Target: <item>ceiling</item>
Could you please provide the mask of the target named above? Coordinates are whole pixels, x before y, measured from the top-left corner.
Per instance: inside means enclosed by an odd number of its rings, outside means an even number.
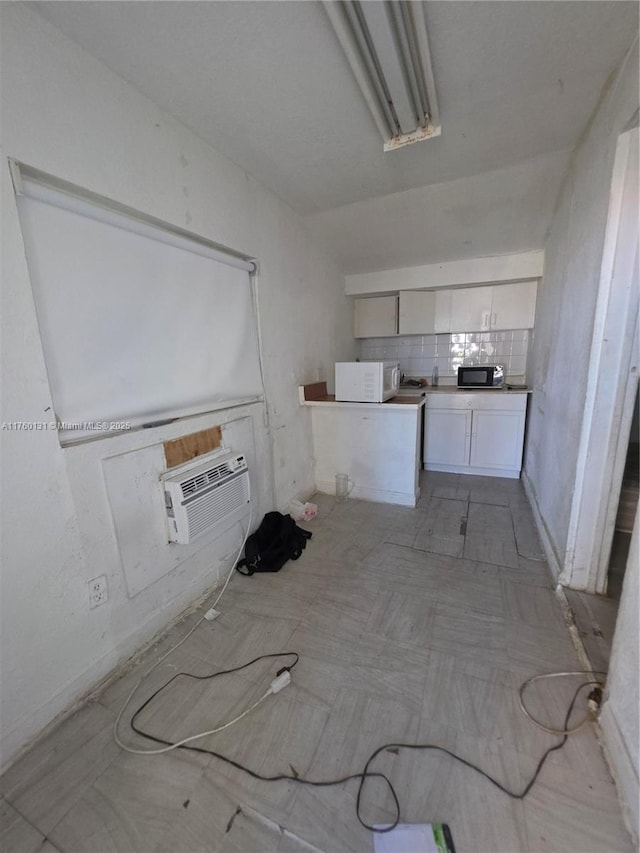
[[[447,205],[446,185],[451,184],[450,227],[500,194],[502,207],[523,214],[521,248],[540,248],[567,159],[590,118],[607,78],[620,64],[638,29],[638,5],[634,2],[529,2],[468,2],[461,0],[424,2],[442,125],[442,136],[384,154],[381,139],[321,4],[314,0],[202,2],[61,2],[27,3],[94,56],[248,172],[304,216],[336,252],[348,272],[399,265],[380,249],[373,261],[378,234],[392,235],[412,221],[411,207],[421,199]],[[504,233],[492,241],[474,240],[462,229],[455,240],[421,249],[419,239],[404,242],[402,249],[422,262],[493,253],[488,245],[507,246],[499,251],[518,251]],[[363,234],[344,237],[344,223],[360,224]],[[460,180],[474,179],[474,197],[469,203]],[[534,191],[528,203],[523,193]]]

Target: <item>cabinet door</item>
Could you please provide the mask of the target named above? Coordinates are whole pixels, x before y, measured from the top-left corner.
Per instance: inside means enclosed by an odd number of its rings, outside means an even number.
[[[487,331],[490,327],[490,323],[492,303],[492,287],[476,287],[474,288],[455,289],[451,291],[451,313],[450,332],[472,332]]]
[[[454,331],[451,324],[452,319],[451,314],[452,290],[437,290],[435,293],[435,306],[434,333],[446,333]]]
[[[354,299],[354,337],[387,337],[397,335],[398,296],[386,296],[385,297],[359,298]]]
[[[525,412],[513,411],[475,410],[473,414],[470,459],[470,464],[475,467],[520,470],[522,460],[525,416]]]
[[[493,286],[492,291],[491,320],[491,329],[504,330],[534,328],[537,287],[537,281],[524,282]]]
[[[468,410],[434,409],[425,412],[424,444],[424,452],[423,459],[424,463],[461,466],[469,464],[469,453],[471,433],[472,413]]]
[[[401,291],[399,295],[399,319],[398,330],[400,335],[423,334],[433,334],[435,330],[435,291]]]

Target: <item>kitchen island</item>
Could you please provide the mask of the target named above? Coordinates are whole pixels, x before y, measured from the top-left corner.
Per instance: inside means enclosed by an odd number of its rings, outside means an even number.
[[[300,403],[311,408],[315,482],[318,491],[335,495],[335,474],[348,474],[352,485],[352,496],[372,501],[410,506],[415,506],[420,495],[419,485],[421,420],[425,397],[421,396],[396,397],[383,403],[336,402],[333,395],[328,395],[325,382],[299,387]]]

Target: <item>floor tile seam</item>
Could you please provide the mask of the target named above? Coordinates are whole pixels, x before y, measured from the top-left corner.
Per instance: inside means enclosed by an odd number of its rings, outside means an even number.
[[[239,605],[232,611],[227,611],[229,618],[233,618],[234,614],[238,614],[253,619],[265,619],[286,622],[298,622],[303,616],[292,616],[285,614],[263,613],[251,610],[250,607]],[[304,602],[304,614],[308,611],[310,604],[309,602]],[[287,595],[286,590],[281,593],[283,597]],[[194,657],[203,657],[193,652]]]
[[[91,784],[83,786],[82,792],[72,801],[52,827],[47,831],[38,827],[38,825],[29,821],[44,837],[44,841],[49,841],[61,851],[64,849],[52,837],[55,830],[73,809],[83,800],[86,795],[110,768],[113,763],[123,754],[124,750],[118,747],[110,759],[103,768],[96,778],[92,780]],[[113,740],[113,723],[110,727],[110,739]]]
[[[495,751],[481,752],[482,747],[478,747],[477,751],[468,748],[468,741],[474,741],[479,743],[492,740],[491,736],[473,734],[461,728],[452,727],[455,734],[459,734],[463,741],[460,747],[456,742],[456,749],[450,749],[456,757],[451,756],[451,760],[456,764],[464,768],[464,764],[460,764],[458,758],[468,762],[474,766],[474,770],[478,769],[488,774],[511,791],[508,781],[503,777],[498,777],[498,771],[487,769],[492,760],[500,765],[509,758],[514,762],[519,776],[518,785],[513,791],[517,793],[523,790],[530,778],[525,778],[520,760],[521,754],[511,744],[502,744]],[[439,744],[435,743],[435,747],[444,748]],[[509,797],[510,801],[516,798]]]
[[[516,531],[516,526],[514,518],[513,509],[509,503],[509,512],[516,549],[518,556],[527,559],[537,559],[535,558],[527,557],[526,555],[522,554],[518,545],[518,539]],[[545,557],[543,556],[536,561],[547,562]],[[527,504],[530,510],[530,507],[527,500]],[[537,530],[536,533],[537,536]]]
[[[615,781],[611,778],[604,761],[604,770],[593,769],[589,760],[588,767],[581,766],[577,768],[571,762],[571,758],[566,758],[565,746],[549,754],[550,764],[545,763],[536,782],[545,780],[545,769],[550,773],[563,776],[563,783],[570,779],[579,779],[581,784],[606,784],[612,788],[612,800],[618,804],[617,792]],[[555,743],[550,742],[545,745],[538,745],[534,752],[535,743],[529,748],[524,746],[520,747],[516,740],[513,750],[517,756],[519,768],[523,778],[529,764],[529,778],[531,778],[531,770],[537,768],[539,762],[548,749],[553,747],[561,741],[558,737]]]
[[[568,647],[575,653],[575,648],[572,633],[569,626],[561,620],[555,621],[553,625],[545,625],[541,627],[538,619],[536,626],[526,622],[522,619],[511,619],[506,614],[503,618],[505,623],[505,628],[509,630],[515,630],[524,627],[540,635],[537,639],[548,640],[565,640]]]
[[[520,573],[510,577],[503,578],[509,582],[520,585],[531,586],[538,588],[546,589],[554,593],[555,586],[550,579],[547,585],[541,578],[538,583],[537,581],[524,577],[520,574],[526,570],[516,569],[513,567],[497,566],[500,570],[505,572],[514,571]],[[498,581],[503,579],[499,577]]]
[[[421,665],[417,662],[412,662],[408,665],[399,662],[397,668],[393,663],[382,666],[373,665],[356,657],[352,660],[350,667],[360,673],[365,681],[369,678],[374,679],[378,677],[383,680],[386,678],[395,676],[401,679],[404,677],[410,680],[413,685],[420,684],[419,695],[421,704],[424,692],[427,675],[427,671],[422,669]],[[399,690],[398,693],[411,698],[411,694]],[[406,652],[413,653],[415,649],[408,648]]]
[[[313,768],[319,753],[322,744],[322,740],[331,720],[331,709],[329,709],[321,729],[316,739],[316,743],[310,758],[307,769],[305,773],[305,778],[312,778]],[[306,785],[302,783],[292,783],[301,789],[312,788],[315,786]]]
[[[515,565],[507,563],[491,563],[484,559],[481,561],[496,568],[502,568],[506,569],[513,568],[518,568]],[[465,559],[473,560],[475,558],[467,553],[466,547],[461,556]],[[512,552],[517,556],[516,551]]]
[[[84,789],[82,793],[72,805],[51,829],[48,835],[45,834],[45,839],[49,841],[62,853],[66,850],[54,837],[55,831],[71,812],[75,808],[92,792],[97,796],[104,797],[103,792],[97,786],[100,781],[113,762],[122,755],[127,752],[120,747],[118,752],[114,758],[104,770],[92,783]],[[190,795],[201,782],[204,774],[210,763],[210,758],[206,765],[200,767],[201,771],[197,778],[189,789]],[[176,806],[176,814],[181,814],[177,810]],[[136,756],[142,759],[145,756]],[[187,795],[186,799],[192,798]]]
[[[450,616],[452,610],[457,610],[459,615],[470,615],[475,618],[476,617],[485,622],[489,620],[491,624],[502,630],[506,628],[507,620],[503,612],[497,615],[479,610],[468,604],[452,603],[445,600],[438,600],[435,602],[436,610],[435,619],[439,615],[444,618]],[[447,608],[448,613],[444,612],[444,608]]]
[[[78,701],[77,705],[62,713],[59,719],[55,720],[41,732],[34,737],[31,743],[14,763],[7,767],[0,777],[0,795],[6,799],[9,791],[13,791],[17,785],[10,786],[6,784],[7,777],[14,775],[21,764],[28,761],[31,755],[45,748],[46,744],[63,728],[71,727],[73,719],[93,706],[98,706],[109,714],[109,723],[104,723],[81,742],[80,748],[90,743],[104,731],[109,725],[113,725],[116,716],[112,710],[99,702],[94,692]],[[116,683],[120,679],[115,679],[111,684]]]
[[[25,823],[27,823],[34,831],[38,832],[38,834],[43,836],[42,844],[43,843],[48,840],[47,834],[37,827],[35,823],[21,811],[19,807],[6,795],[2,795],[2,799],[4,799]]]
[[[55,728],[45,736],[39,738],[32,748],[20,759],[6,771],[5,775],[17,771],[17,767],[20,763],[28,758],[30,754],[42,748],[55,734],[59,727],[70,724],[76,715],[91,705],[98,705],[109,714],[110,719],[92,734],[73,749],[65,748],[62,753],[62,759],[47,771],[47,763],[50,756],[48,753],[39,764],[38,768],[30,773],[28,784],[23,788],[23,780],[16,782],[13,786],[2,789],[2,796],[16,809],[15,802],[27,793],[42,777],[42,765],[44,765],[44,773],[55,772],[76,754],[89,747],[107,733],[111,732],[111,738],[107,738],[104,745],[113,739],[113,727],[117,716],[113,710],[99,702],[97,698],[92,697],[84,702],[74,713],[67,717]],[[51,755],[56,754],[56,749],[52,749]]]
[[[453,663],[454,677],[461,677],[465,679],[471,679],[479,681],[491,687],[501,687],[514,694],[514,700],[517,696],[517,690],[512,686],[511,677],[514,673],[509,669],[505,669],[496,665],[492,665],[492,668],[498,672],[501,677],[489,676],[476,672],[470,673],[461,669],[459,664]],[[424,689],[423,697],[424,697],[430,684],[426,683]],[[446,653],[440,653],[434,649],[434,654],[448,654]],[[450,655],[453,658],[458,656]]]
[[[212,762],[205,771],[207,785],[215,791],[219,796],[228,800],[232,808],[226,825],[228,828],[235,815],[239,814],[238,809],[247,810],[256,810],[250,801],[250,792],[236,790],[233,794],[227,790],[224,784],[225,777],[221,776],[213,776],[214,770],[221,762],[212,757]],[[242,773],[242,778],[252,779],[246,773]],[[227,827],[227,830],[220,839],[222,842],[229,830]],[[239,768],[233,768],[235,771]],[[217,845],[214,849],[218,849]]]

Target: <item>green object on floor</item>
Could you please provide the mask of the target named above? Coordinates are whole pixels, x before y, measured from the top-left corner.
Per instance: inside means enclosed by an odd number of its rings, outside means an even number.
[[[394,829],[384,833],[374,833],[374,853],[455,853],[455,848],[448,824],[434,823],[432,824],[398,824]],[[376,829],[385,829],[387,825],[378,825]]]

